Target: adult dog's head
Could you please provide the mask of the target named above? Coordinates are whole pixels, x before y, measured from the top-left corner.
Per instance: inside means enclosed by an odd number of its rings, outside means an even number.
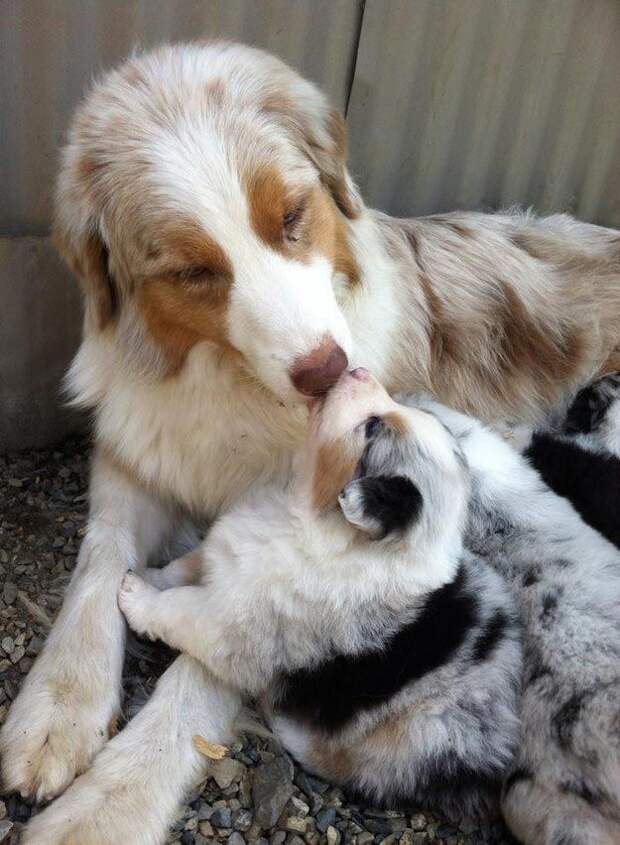
[[[86,295],[86,332],[111,332],[131,363],[159,378],[179,371],[193,346],[207,341],[227,353],[284,401],[325,391],[346,367],[351,344],[349,331],[336,299],[336,290],[357,284],[358,269],[348,241],[348,222],[363,212],[363,205],[347,173],[345,129],[341,118],[316,88],[274,57],[241,45],[217,43],[167,47],[129,61],[97,85],[76,113],[58,184],[55,229],[56,244],[81,282]]]

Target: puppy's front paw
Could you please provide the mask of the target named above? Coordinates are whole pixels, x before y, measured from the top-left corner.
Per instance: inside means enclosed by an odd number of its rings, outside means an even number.
[[[155,634],[149,630],[152,604],[159,591],[130,570],[125,574],[119,590],[118,598],[119,606],[132,630],[141,635],[148,635],[155,639]]]

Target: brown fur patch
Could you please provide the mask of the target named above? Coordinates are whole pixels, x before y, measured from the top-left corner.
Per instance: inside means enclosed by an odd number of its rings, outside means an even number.
[[[310,744],[309,750],[310,766],[324,778],[341,784],[349,780],[354,770],[353,754],[348,749],[335,746],[327,740],[319,737],[313,737]]]
[[[385,424],[402,435],[406,435],[408,431],[408,426],[406,421],[402,415],[397,412],[389,412],[384,414],[382,418]]]
[[[449,384],[459,378],[465,383],[482,380],[509,404],[517,392],[520,379],[526,378],[532,381],[545,401],[553,401],[561,383],[575,375],[581,365],[586,338],[576,326],[567,325],[563,335],[547,331],[541,321],[528,312],[525,304],[513,286],[502,279],[498,279],[495,298],[480,299],[487,312],[480,312],[480,319],[464,327],[458,308],[458,302],[447,303],[434,287],[421,256],[417,233],[409,228],[405,232],[419,271],[419,281],[427,304],[432,380],[436,387]]]
[[[353,477],[355,470],[360,459],[360,454],[352,449],[350,441],[345,437],[323,444],[319,449],[316,460],[313,484],[313,502],[316,509],[320,511],[335,505],[339,495],[344,487]]]
[[[88,307],[92,309],[96,327],[100,330],[105,329],[116,316],[118,309],[118,291],[108,269],[108,252],[100,237],[94,232],[82,239],[77,248],[67,239],[59,227],[55,226],[52,237],[54,245],[71,270],[78,278],[87,298]]]
[[[152,245],[165,259],[168,269],[142,280],[137,294],[140,307],[150,334],[163,351],[169,363],[171,375],[179,370],[193,346],[201,341],[210,341],[228,352],[238,354],[229,342],[226,319],[230,286],[232,281],[232,267],[224,251],[195,224],[188,222],[164,230]]]
[[[337,272],[344,274],[351,284],[357,284],[361,273],[350,244],[346,221],[338,212],[333,200],[327,191],[317,186],[309,192],[287,185],[277,167],[270,166],[255,169],[246,180],[246,189],[249,201],[251,225],[259,237],[273,249],[290,258],[307,264],[317,254],[325,256]],[[295,241],[286,237],[283,221],[286,213],[301,208],[300,222],[295,230]]]

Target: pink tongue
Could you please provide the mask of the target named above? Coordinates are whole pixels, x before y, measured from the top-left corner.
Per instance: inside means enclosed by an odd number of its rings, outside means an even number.
[[[354,378],[358,380],[363,381],[367,380],[369,376],[369,371],[363,367],[358,367],[350,372],[350,375]]]

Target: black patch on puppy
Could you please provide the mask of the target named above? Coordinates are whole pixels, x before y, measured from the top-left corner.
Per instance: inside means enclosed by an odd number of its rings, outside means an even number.
[[[312,669],[302,669],[282,676],[277,711],[328,732],[335,732],[362,711],[381,706],[408,684],[445,664],[463,643],[469,631],[478,621],[478,608],[475,596],[467,589],[465,569],[461,566],[454,581],[433,592],[415,619],[385,641],[376,645],[372,650],[359,654],[338,654]]]
[[[610,393],[606,393],[600,389],[605,380],[590,385],[580,390],[567,413],[563,428],[566,434],[589,433],[595,431],[599,428],[604,419],[608,409],[615,397]]]
[[[530,770],[525,767],[521,766],[514,769],[504,782],[502,793],[504,798],[507,794],[516,783],[532,779],[532,774]]]
[[[498,609],[486,623],[481,632],[476,639],[473,649],[473,659],[477,662],[485,661],[491,654],[503,636],[508,624],[507,616],[503,610]]]
[[[542,606],[539,618],[541,625],[545,628],[549,628],[556,620],[556,613],[558,605],[558,594],[562,591],[558,587],[558,593],[554,593],[548,592],[543,595],[542,600]]]
[[[587,451],[572,443],[557,440],[546,434],[535,434],[526,455],[537,470],[546,484],[559,495],[567,498],[587,523],[620,548],[620,520],[618,514],[618,503],[620,499],[620,459],[611,455],[603,455]]]
[[[541,575],[540,568],[535,565],[530,568],[524,573],[522,582],[524,587],[529,587],[539,583]]]
[[[403,531],[407,528],[418,518],[423,506],[423,499],[419,490],[411,480],[403,476],[382,476],[370,476],[360,479],[360,485],[363,496],[363,508],[364,516],[376,520],[381,527],[380,539],[395,531]]]
[[[575,724],[579,718],[586,694],[584,693],[577,693],[565,702],[553,716],[552,721],[560,747],[566,750],[570,745]]]

